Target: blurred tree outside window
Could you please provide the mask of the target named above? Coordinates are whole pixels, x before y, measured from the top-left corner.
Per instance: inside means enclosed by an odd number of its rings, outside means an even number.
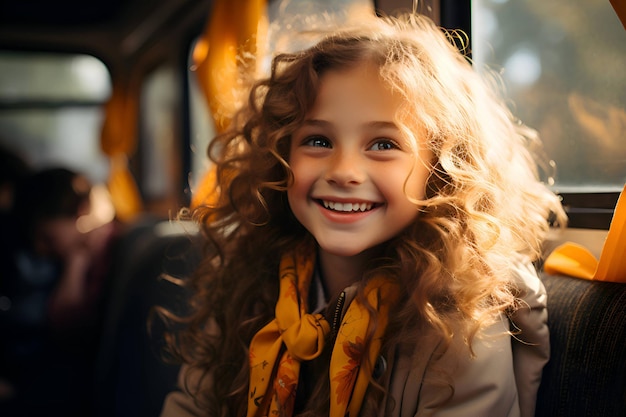
[[[502,74],[515,114],[526,124],[538,130],[543,141],[547,155],[556,163],[555,190],[561,192],[620,191],[626,181],[626,56],[626,31],[608,0],[590,0],[574,2],[566,0],[477,0],[472,2],[472,57],[478,68],[486,64]]]

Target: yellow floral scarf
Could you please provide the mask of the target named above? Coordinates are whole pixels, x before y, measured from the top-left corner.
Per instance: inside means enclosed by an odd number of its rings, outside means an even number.
[[[304,243],[281,259],[280,270],[280,292],[275,311],[275,319],[257,333],[250,344],[250,386],[247,416],[293,416],[300,367],[300,363],[318,357],[323,351],[325,340],[331,329],[323,315],[307,313],[308,292],[315,265],[314,249]],[[365,348],[371,319],[368,309],[357,299],[351,303],[342,321],[332,353],[329,372],[330,384],[330,417],[358,416],[372,371],[371,366],[375,362],[380,350],[381,339],[387,323],[388,308],[396,299],[397,289],[390,279],[381,277],[372,279],[365,288],[364,294],[370,306],[378,312],[377,326],[366,353]],[[369,361],[361,360],[367,352]]]

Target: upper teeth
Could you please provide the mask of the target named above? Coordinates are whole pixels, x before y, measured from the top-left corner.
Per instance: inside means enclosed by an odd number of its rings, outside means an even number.
[[[372,203],[345,203],[335,202],[323,200],[324,207],[337,211],[351,212],[352,211],[364,211],[372,209]]]

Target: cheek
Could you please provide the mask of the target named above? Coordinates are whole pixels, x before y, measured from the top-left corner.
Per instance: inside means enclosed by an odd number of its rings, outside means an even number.
[[[311,201],[309,199],[314,187],[317,176],[315,167],[301,160],[296,159],[292,159],[291,166],[293,177],[293,181],[287,190],[287,197],[290,208],[295,217],[302,223],[308,215]]]
[[[423,152],[420,156],[421,160],[416,163],[412,168],[410,175],[406,184],[406,191],[408,198],[416,200],[423,200],[426,196],[426,188],[428,180],[432,171],[432,169],[429,162],[423,162],[432,160],[432,154],[429,152]]]
[[[294,211],[294,206],[305,204],[307,200],[310,193],[311,187],[311,181],[303,175],[299,175],[294,172],[294,179],[292,184],[288,187],[287,191],[287,195],[289,204]]]
[[[423,199],[425,195],[426,183],[429,173],[426,169],[421,166],[416,167],[412,169],[412,164],[408,164],[404,167],[397,165],[389,169],[380,170],[377,179],[377,183],[378,187],[388,200],[392,200],[401,204],[405,201]]]
[[[293,177],[293,181],[288,190],[289,192],[294,193],[302,192],[302,190],[308,188],[313,181],[315,167],[310,164],[307,164],[306,161],[299,158],[293,158],[290,163],[290,166]]]
[[[421,200],[425,198],[426,194],[426,186],[429,175],[429,171],[423,170],[418,170],[412,174],[408,181],[406,186],[406,190],[407,198],[417,200]]]

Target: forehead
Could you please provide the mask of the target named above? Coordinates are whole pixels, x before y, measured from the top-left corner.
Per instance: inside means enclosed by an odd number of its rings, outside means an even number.
[[[394,119],[402,100],[399,94],[395,93],[381,77],[378,68],[371,64],[362,64],[346,68],[328,70],[321,75],[316,98],[313,106],[308,115],[338,111],[344,112],[351,109],[358,109],[363,117],[380,117],[384,115],[386,119]]]

